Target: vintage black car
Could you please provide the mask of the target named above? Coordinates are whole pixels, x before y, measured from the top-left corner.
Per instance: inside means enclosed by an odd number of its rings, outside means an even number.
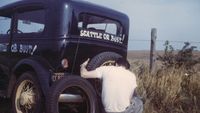
[[[85,1],[75,0],[24,0],[25,1],[20,1],[1,7],[0,8],[0,97],[12,98],[12,113],[43,113],[45,106],[48,106],[48,112],[55,113],[63,112],[74,113],[94,113],[99,111],[98,105],[99,91],[98,80],[86,80],[80,77],[80,64],[84,62],[87,58],[91,59],[87,67],[90,71],[101,65],[111,65],[116,58],[122,57],[126,57],[127,51],[129,24],[129,18],[124,14],[105,7],[99,6]],[[58,80],[63,77],[67,78],[63,81]],[[58,84],[56,86],[60,85],[60,88],[54,87],[54,84]],[[56,98],[56,92],[60,93]]]

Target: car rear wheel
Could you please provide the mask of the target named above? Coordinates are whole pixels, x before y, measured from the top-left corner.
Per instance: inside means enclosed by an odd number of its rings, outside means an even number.
[[[97,68],[97,67],[109,65],[114,65],[114,64],[117,59],[122,57],[122,56],[116,53],[112,52],[103,52],[99,54],[92,58],[88,64],[86,68],[89,70],[93,70]]]
[[[93,88],[90,83],[86,80],[78,76],[72,75],[68,76],[67,76],[55,82],[52,86],[50,90],[49,95],[47,101],[47,113],[97,113],[98,111],[97,104],[97,100],[96,94]]]

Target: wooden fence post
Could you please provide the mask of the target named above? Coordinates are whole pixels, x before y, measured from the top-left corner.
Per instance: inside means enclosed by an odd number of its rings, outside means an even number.
[[[150,65],[149,70],[151,73],[154,67],[155,58],[156,44],[157,33],[157,29],[156,28],[152,28],[151,31],[151,43],[150,47],[151,45],[150,50],[150,64],[149,67]]]

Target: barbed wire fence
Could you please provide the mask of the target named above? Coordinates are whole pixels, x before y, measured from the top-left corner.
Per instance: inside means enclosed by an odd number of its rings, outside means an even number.
[[[192,45],[197,46],[197,49],[195,49],[200,51],[200,41],[198,42],[199,41],[194,42],[196,41],[186,41],[170,40],[156,40],[157,46],[156,50],[164,50],[164,44],[166,41],[170,41],[168,42],[173,46],[175,50],[178,50],[182,48],[182,44],[183,46],[185,42],[188,42]],[[130,48],[129,50],[150,50],[150,44],[151,40],[135,39],[129,39],[129,47],[130,45],[129,49]],[[137,46],[135,45],[140,45],[144,47]]]
[[[172,46],[175,51],[177,51],[181,50],[184,46],[186,42],[190,44],[190,46],[192,46],[197,47],[193,50],[198,51],[200,50],[200,41],[187,41],[173,40],[160,40],[158,36],[158,40],[157,37],[157,30],[156,28],[152,28],[151,33],[151,41],[150,38],[145,40],[146,39],[129,39],[129,50],[144,50],[149,51],[149,70],[151,73],[154,69],[154,65],[156,58],[156,51],[164,51],[166,46],[166,44],[165,46],[166,41],[168,41],[171,46]]]

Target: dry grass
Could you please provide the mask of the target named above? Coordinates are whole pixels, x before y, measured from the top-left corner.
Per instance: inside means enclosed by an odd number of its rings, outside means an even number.
[[[132,71],[136,73],[138,80],[138,86],[137,91],[139,95],[143,98],[144,102],[144,112],[142,113],[200,113],[200,73],[197,71],[198,72],[187,74],[183,68],[177,69],[173,68],[173,67],[166,69],[161,69],[157,71],[155,71],[153,75],[149,73],[147,64],[145,64],[145,61],[138,61],[130,60],[132,68]]]

